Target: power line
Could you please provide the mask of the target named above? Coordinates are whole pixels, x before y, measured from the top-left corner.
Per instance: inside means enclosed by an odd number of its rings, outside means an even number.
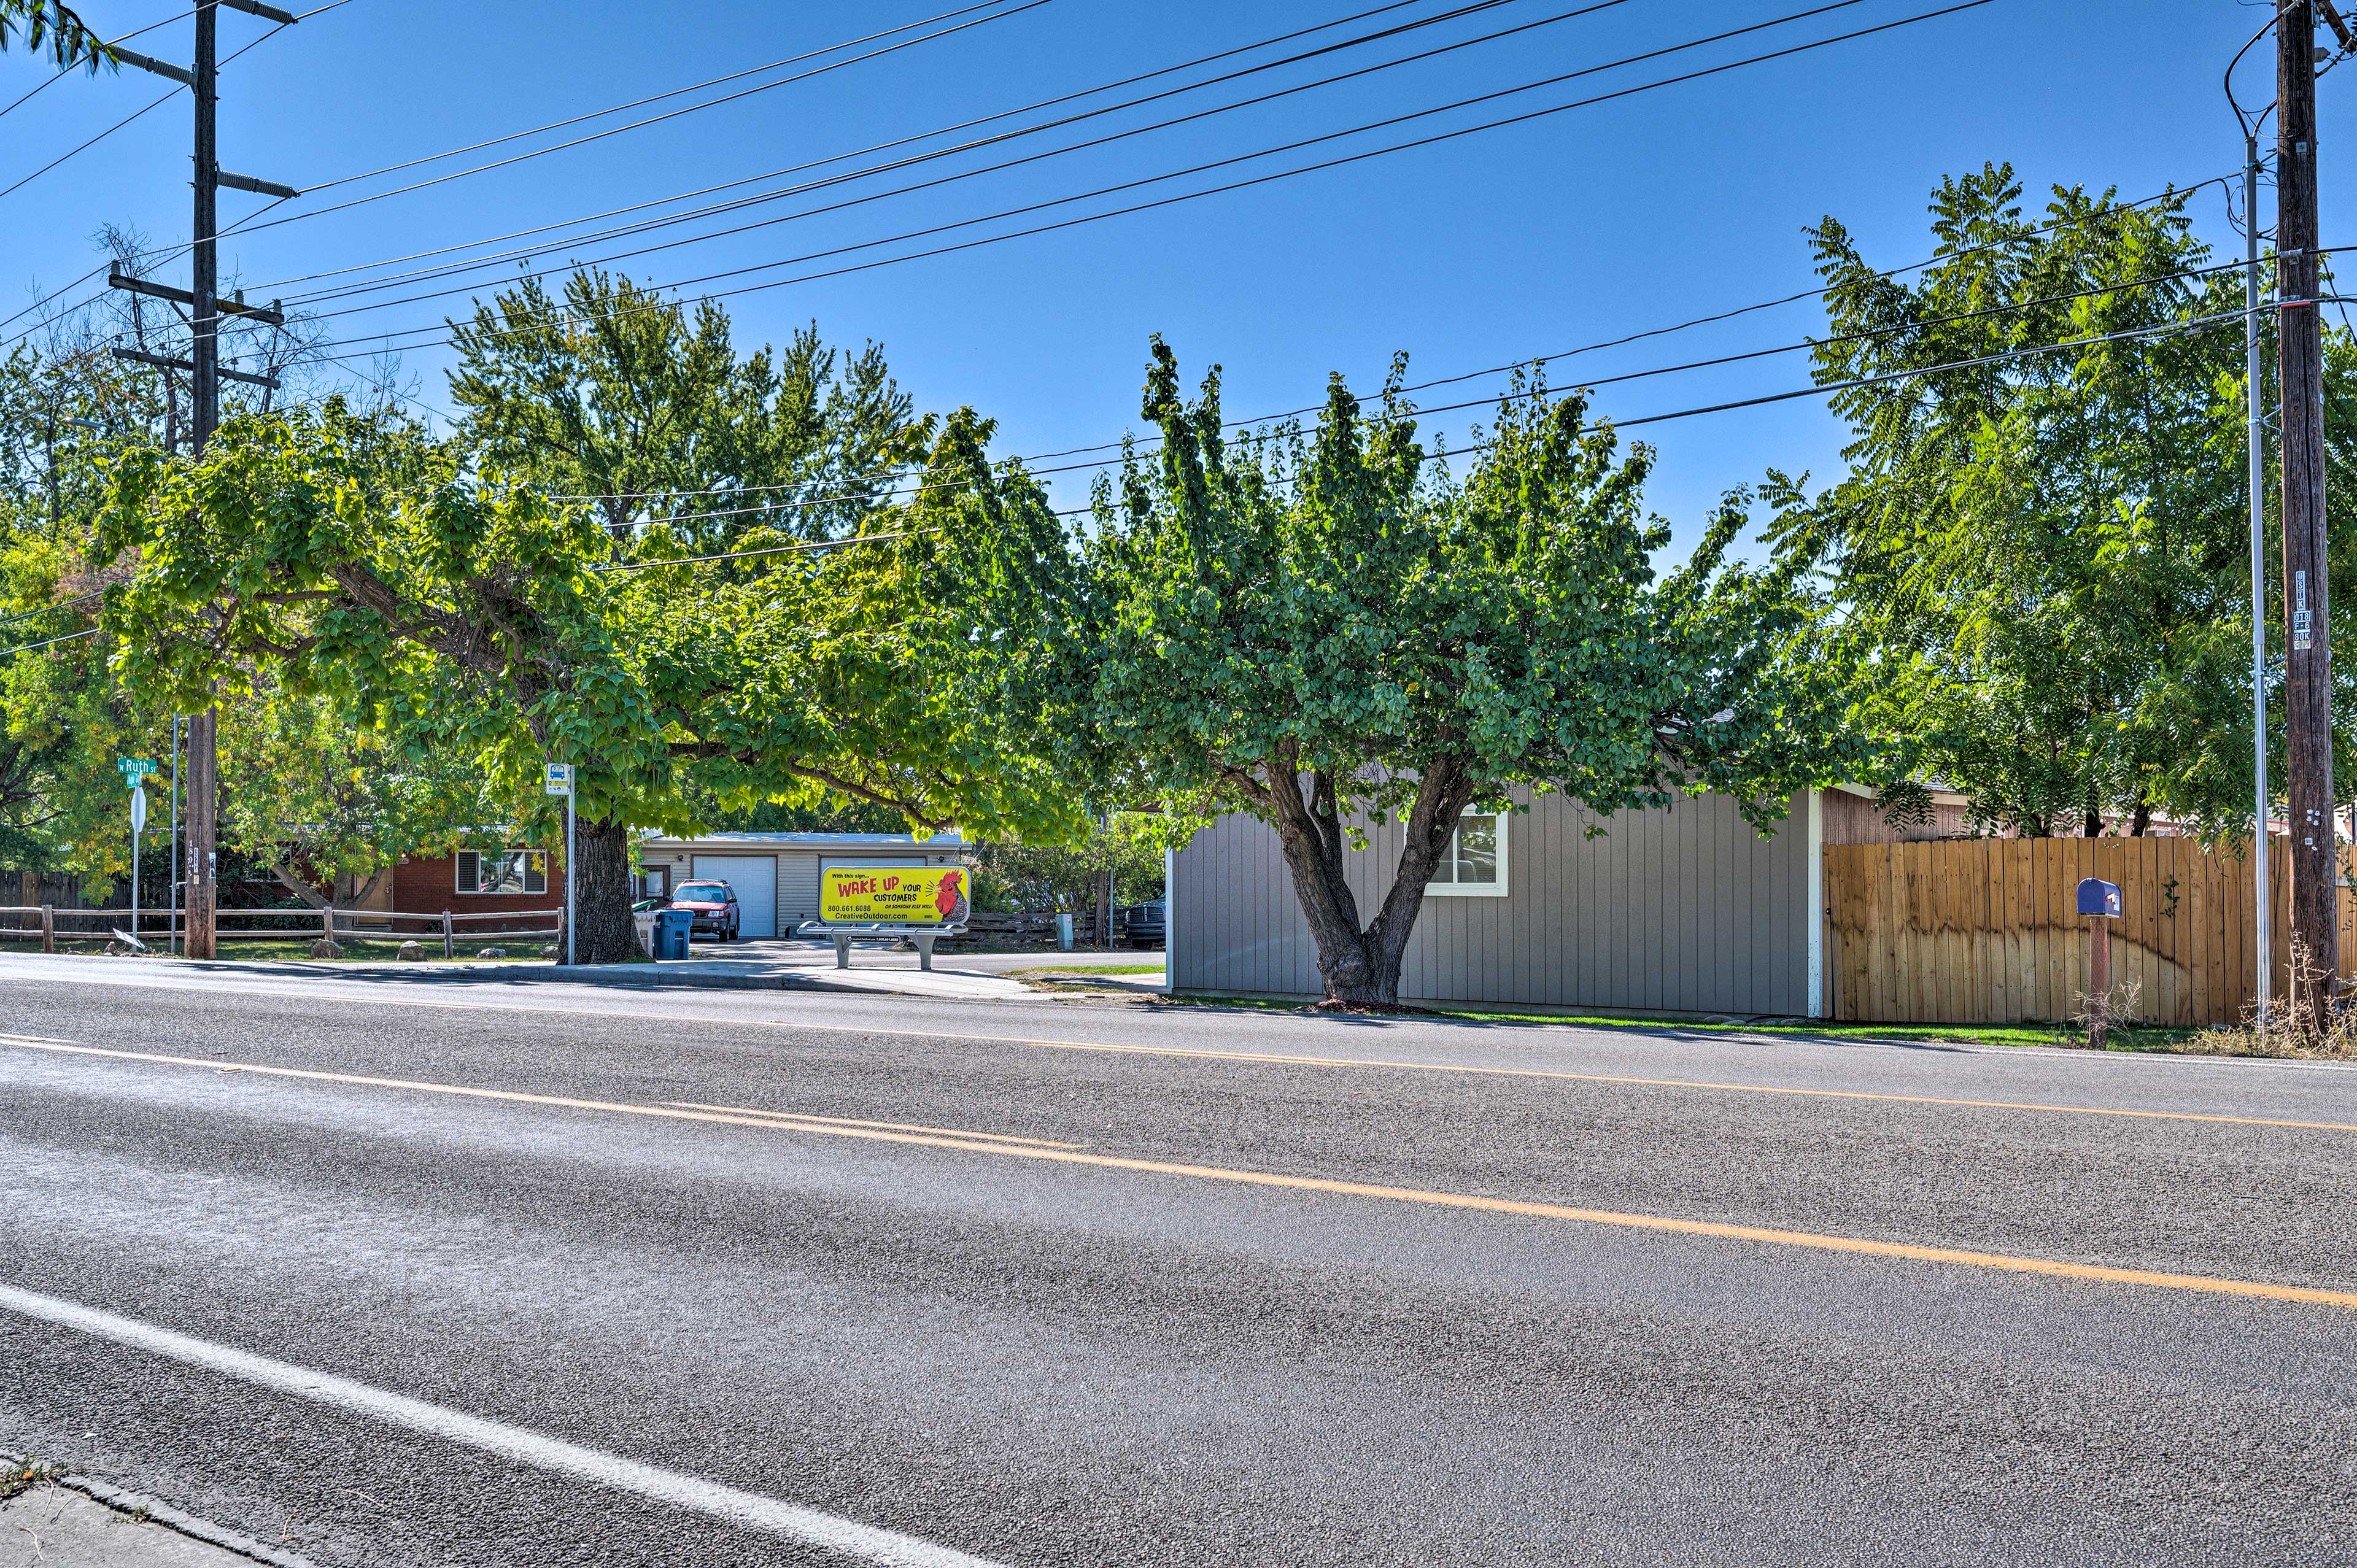
[[[1275,173],[1032,228],[834,269],[726,290],[716,290],[679,301],[666,301],[619,310],[546,317],[533,325],[546,326],[588,318],[608,319],[650,309],[673,308],[682,304],[699,303],[758,292],[961,252],[1164,208],[1352,164],[1438,144],[1718,74],[1841,43],[1992,4],[1996,0],[1960,0],[1955,4],[1889,23],[1689,72],[1674,77],[1468,127],[1464,127]],[[1407,115],[1277,148],[1266,149],[1173,173],[1129,182],[1075,196],[1036,203],[980,218],[940,225],[881,240],[844,246],[780,262],[769,263],[657,286],[669,289],[827,257],[942,232],[1058,206],[1192,173],[1238,163],[1295,146],[1305,145],[1442,111],[1433,110]],[[439,329],[429,326],[348,339],[333,340],[319,346],[328,348],[341,347],[348,343],[377,342],[381,352],[389,348],[395,337],[429,337]],[[519,336],[518,332],[494,328],[488,329],[492,336]],[[323,356],[331,361],[358,356]],[[516,319],[512,314],[502,313],[502,319]],[[424,342],[404,346],[409,348],[425,347]],[[446,343],[452,340],[447,334],[439,340]],[[1836,0],[1840,4],[1851,4],[1857,0]],[[1493,98],[1506,94],[1495,93],[1484,96]],[[1528,87],[1506,91],[1528,91]],[[1586,70],[1573,75],[1590,74]]]
[[[1972,369],[2029,356],[2124,340],[2178,334],[2240,319],[2244,312],[2236,310],[2186,321],[2044,345],[1968,360],[1906,370],[1738,401],[1604,423],[1618,430],[1844,392],[1959,370]],[[627,564],[606,570],[631,570],[748,558],[874,539],[906,537],[909,534],[889,534],[808,545],[721,553],[699,557]],[[1491,439],[1426,454],[1428,458],[1470,455],[1491,450],[1498,444]],[[1091,514],[1099,510],[1095,502],[1079,507],[1049,510],[1049,515],[1066,517]],[[1297,484],[1305,475],[1279,476],[1274,482]]]
[[[2186,333],[2241,319],[2244,312],[2233,309],[2191,319],[2033,346],[1971,359],[1902,370],[1756,397],[1626,419],[1602,421],[1616,431],[1817,396],[1825,396],[1961,370],[1979,368],[2072,349]],[[591,569],[604,574],[834,550],[859,543],[884,542],[940,532],[938,529],[923,529],[684,557],[595,564]],[[1434,458],[1475,454],[1493,448],[1495,440],[1438,450],[1426,456]],[[1,656],[90,635],[102,628],[94,626],[81,633],[0,651]],[[1093,502],[1087,506],[1050,510],[1050,515],[1065,517],[1092,513],[1098,509]],[[1298,483],[1302,475],[1281,478],[1276,482]]]
[[[176,85],[156,100],[68,152],[7,187],[0,189],[0,198],[5,198],[44,174],[68,161],[126,127],[178,94],[184,89]],[[264,39],[274,36],[284,28],[276,27],[223,59],[221,63],[224,66]],[[350,0],[331,0],[331,3],[297,16],[295,20],[299,21],[349,3]],[[207,0],[207,4],[169,20],[178,20],[214,7],[221,0]],[[125,38],[138,35],[126,33]],[[167,24],[159,23],[152,26],[160,27]],[[152,27],[139,31],[154,30]]]
[[[602,573],[623,572],[782,554],[826,551],[863,543],[902,539],[940,532],[939,529],[925,529],[882,534],[852,536],[842,540],[814,542],[683,558],[652,559],[635,562],[601,564],[591,569]]]
[[[442,255],[484,244],[498,243],[666,205],[868,155],[1122,88],[1263,48],[1271,47],[1423,2],[1419,0],[1392,0],[1373,9],[1114,81],[810,162],[565,220],[477,240],[256,285],[265,290]],[[726,210],[727,203],[705,210]]]
[[[648,220],[600,231],[576,234],[560,242],[570,245],[651,231],[928,163],[1087,121],[1306,60],[1443,23],[1509,3],[1513,0],[1479,0],[1476,4],[1370,34],[1115,103],[916,155],[719,203],[660,219]],[[1183,116],[1137,127],[1007,162],[963,172],[943,178],[859,199],[850,202],[705,234],[609,258],[613,260],[731,235],[874,200],[959,181],[1256,105],[1368,74],[1421,61],[1443,54],[1625,4],[1630,0],[1598,0],[1577,9],[1378,64]],[[456,275],[556,248],[550,242],[336,289],[321,290],[296,297],[301,304],[347,296],[397,285],[400,282]],[[864,155],[874,148],[835,156],[778,171],[779,175],[802,172]],[[885,149],[947,133],[935,130],[881,145]],[[1065,97],[1086,97],[1110,89],[1099,88]],[[996,119],[1028,111],[1018,110],[987,118]],[[1160,75],[1189,68],[1182,66],[1150,74]],[[680,197],[643,205],[662,205]],[[1857,4],[1863,0],[1841,0],[1841,4]],[[259,286],[277,289],[283,283]],[[410,301],[382,301],[385,306]],[[438,297],[430,294],[410,299]],[[468,244],[446,249],[469,249]]]
[[[1823,382],[1793,392],[1779,392],[1754,399],[1740,399],[1730,403],[1717,403],[1652,415],[1641,415],[1634,420],[1609,420],[1614,429],[1628,429],[1638,424],[1652,424],[1668,420],[1684,420],[1708,413],[1721,413],[1737,408],[1754,408],[1764,403],[1782,403],[1807,396],[1822,396],[1893,382],[1956,371],[1966,371],[2047,354],[2057,354],[2064,349],[2077,349],[2141,338],[2148,338],[2194,330],[2241,317],[2243,311],[2222,311],[2212,316],[2200,316],[2192,321],[2170,321],[2143,328],[2126,328],[2118,332],[2105,332],[2093,338],[2076,338],[2049,344],[2036,344],[1962,360],[1946,360],[1934,366],[1919,366],[1847,380],[1844,382]],[[2069,295],[2053,295],[1978,311],[1964,311],[1955,316],[1938,316],[1892,328],[1880,328],[1873,332],[1855,332],[1846,337],[1793,344],[1786,349],[1757,349],[1749,354],[1737,354],[1719,360],[1699,360],[1687,366],[1668,366],[1580,382],[1581,389],[1594,389],[1681,371],[1692,371],[1743,359],[1756,359],[1766,354],[1784,354],[1796,349],[1813,349],[1847,342],[1862,342],[1872,338],[1889,338],[1897,332],[1909,332],[1968,321],[2029,309],[2048,304],[2066,304],[2072,300],[2126,292],[2133,287],[2145,287],[2238,269],[2243,262],[2223,262],[2216,266],[2203,266],[2160,276],[2083,290]],[[660,519],[648,519],[647,526],[661,526],[664,523],[698,523],[725,516],[740,516],[757,511],[782,511],[830,505],[848,499],[875,499],[878,502],[891,502],[895,499],[913,499],[930,491],[959,489],[959,481],[942,481],[938,483],[923,483],[911,490],[889,489],[879,495],[823,495],[807,499],[793,499],[726,511],[686,511]],[[1486,408],[1499,403],[1499,399],[1474,399],[1467,403],[1446,403],[1436,408],[1410,408],[1399,416],[1415,420],[1440,413],[1455,413],[1462,408]],[[1066,474],[1070,471],[1083,471],[1124,465],[1132,458],[1125,454],[1103,462],[1078,462],[1060,469],[1026,469],[1026,477],[1038,479],[1044,474]],[[580,502],[584,499],[650,499],[657,495],[692,495],[684,490],[651,490],[642,495],[551,495],[546,499]],[[1226,420],[1222,425],[1230,430],[1293,415],[1261,415],[1258,420]],[[1486,450],[1484,444],[1470,448],[1455,448],[1432,455],[1458,455],[1469,450]],[[700,556],[700,559],[736,559],[737,552],[725,552],[717,556]],[[1060,516],[1071,516],[1079,511],[1087,511],[1088,506],[1060,511]],[[766,489],[785,489],[785,486],[752,486],[752,491]],[[1297,408],[1291,413],[1315,413],[1315,408]],[[1015,462],[1032,462],[1029,457],[1016,457]],[[745,552],[745,554],[769,554],[769,552]],[[715,495],[717,490],[703,490],[703,495]],[[2319,254],[2335,254],[2343,247]],[[1523,363],[1537,363],[1537,360],[1523,360]]]
[[[1905,369],[1749,398],[1630,418],[1602,420],[1615,431],[1910,381],[1957,371],[1982,368],[2076,349],[2190,333],[2244,318],[2239,308],[2188,319],[2029,346],[1967,359]],[[699,556],[598,564],[591,569],[602,572],[630,571],[829,550],[857,543],[880,542],[939,532],[929,529],[711,553]],[[1485,441],[1428,454],[1434,457],[1468,455],[1491,449],[1497,443]],[[1095,511],[1093,502],[1090,506],[1052,510],[1052,516],[1072,516]],[[43,647],[72,638],[61,638],[27,647]],[[72,637],[87,636],[101,628],[94,627]],[[1410,410],[1410,416],[1439,411]],[[0,656],[25,650],[0,650]]]
[[[99,626],[93,626],[81,631],[44,640],[0,650],[0,658],[26,651],[33,650],[95,635],[103,628]]]
[[[1414,392],[1537,366],[1710,325],[1822,296],[1830,289],[1823,286],[1570,349],[1406,385],[1401,391]],[[1954,317],[1932,318],[1870,333],[1848,335],[1729,358],[1746,358],[1909,330],[2013,310],[2227,270],[2240,263],[2136,280],[2074,295],[2049,296]],[[2051,220],[2025,229],[2018,238],[2029,238],[2182,198],[2233,177],[2215,177],[2170,191],[2073,218]],[[723,488],[701,490],[665,490],[551,496],[556,500],[619,500],[754,493],[764,489],[792,489],[791,485]],[[1943,255],[1868,274],[1876,280],[1886,280],[2002,246],[2010,241],[2001,240],[1967,247]],[[1017,459],[1027,463],[1114,449],[1125,444],[1116,441],[1033,455]],[[1223,428],[1240,428],[1316,412],[1321,405],[1309,405],[1275,413],[1223,422]],[[1707,360],[1679,368],[1691,369],[1719,362]],[[826,500],[858,499],[846,493]],[[1607,384],[1599,380],[1581,384]]]
[[[197,11],[217,4],[220,0],[205,0],[204,5],[171,16],[105,41],[105,48],[111,50],[113,47],[175,22],[196,15]],[[5,117],[63,78],[76,73],[82,67],[76,65],[63,68],[5,107],[0,107],[0,117]]]
[[[5,317],[0,317],[1,328],[53,301],[108,270],[108,264],[102,264],[79,276],[69,283]],[[180,91],[177,87],[164,96],[130,117],[67,155],[69,158],[117,131]],[[137,253],[134,259],[144,259],[150,256],[159,257],[163,261],[172,260],[187,253],[195,247],[190,243],[184,242],[172,246],[156,248]],[[284,29],[282,26],[276,27],[223,58],[216,68],[224,67]],[[328,2],[310,10],[296,15],[295,21],[299,22],[349,4],[351,0],[328,0]],[[11,347],[31,336],[46,324],[46,320],[0,343],[0,348]],[[98,295],[91,296],[58,314],[61,317],[68,316],[104,296],[104,290]],[[7,191],[0,191],[2,197],[65,160],[59,159],[9,188]],[[207,0],[207,4],[199,6],[182,16],[194,16],[219,4],[219,0]],[[265,212],[279,205],[285,198],[258,210]]]
[[[703,81],[525,130],[307,186],[306,194],[328,189],[581,124],[802,62],[939,22],[1006,4],[1006,0],[982,0],[982,4],[971,5],[898,27]]]
[[[1189,69],[1196,65],[1211,62],[1234,54],[1247,52],[1253,49],[1269,47],[1336,27],[1344,26],[1367,17],[1400,8],[1406,5],[1418,4],[1421,0],[1392,0],[1392,3],[1333,21],[1257,42],[1212,55],[1153,72],[1149,72],[1120,81],[1087,90],[1080,93],[1069,94],[1062,98],[1047,100],[1039,103],[965,123],[965,124],[949,127],[944,130],[929,131],[911,137],[903,138],[899,142],[880,144],[875,146],[796,166],[762,175],[749,177],[746,179],[712,186],[649,202],[639,203],[634,206],[611,209],[605,213],[594,215],[587,219],[568,220],[565,223],[543,226],[539,228],[515,231],[510,234],[498,236],[490,240],[479,242],[469,242],[462,245],[445,247],[440,251],[430,251],[409,256],[394,258],[386,261],[361,264],[356,267],[339,269],[327,273],[309,274],[306,276],[284,280],[278,283],[255,285],[262,288],[273,288],[281,287],[287,283],[309,281],[314,278],[337,275],[352,271],[364,271],[376,266],[396,264],[401,261],[418,259],[434,254],[446,253],[447,250],[465,249],[476,243],[496,243],[505,240],[544,231],[548,229],[565,227],[575,221],[595,221],[605,217],[616,216],[634,210],[640,210],[647,207],[666,205],[673,201],[691,199],[695,196],[728,188],[736,186],[821,166],[828,163],[838,162],[846,157],[860,156],[874,151],[886,150],[892,146],[902,145],[909,141],[920,140],[930,136],[944,134],[974,125],[987,123],[992,120],[1006,117],[1011,114],[1028,113],[1036,108],[1046,107],[1075,98],[1090,96],[1097,92],[1112,91],[1176,70]],[[83,283],[98,275],[106,269],[100,266],[72,280],[66,285],[36,300],[29,306],[5,317],[0,317],[0,327],[4,327],[25,315],[60,297]],[[274,220],[269,223],[255,223],[255,220],[271,209],[264,208],[232,228],[235,231],[251,233],[321,215],[325,211],[338,209],[330,209],[294,215],[286,219]],[[145,259],[149,256],[158,256],[167,261],[186,252],[188,247],[183,244],[170,247],[160,247],[135,254],[135,260]],[[813,51],[817,54],[829,53],[838,49],[853,47],[865,40],[852,40],[846,43],[833,46],[828,49]],[[29,335],[27,331],[5,343],[0,343],[0,348],[5,348]],[[321,10],[335,8],[335,5],[349,3],[349,0],[334,0],[333,4],[320,7]],[[70,314],[71,310],[80,309],[91,301],[86,300],[60,314]],[[1485,0],[1485,4],[1504,4],[1504,0]],[[727,209],[728,203],[714,208],[716,211]],[[950,16],[963,14],[963,12],[943,13],[943,16]],[[1478,5],[1464,8],[1468,10],[1484,8]],[[696,214],[683,215],[681,221]],[[919,22],[909,26],[925,26],[926,22]],[[1453,16],[1463,13],[1452,12],[1448,15]],[[317,12],[305,13],[306,16],[317,14]],[[939,20],[943,18],[936,17],[928,20]],[[1000,0],[991,0],[994,5]],[[349,177],[355,179],[363,177]],[[856,63],[847,61],[839,64]],[[873,35],[879,38],[886,35]],[[233,54],[230,59],[237,58]],[[925,40],[909,40],[913,42]],[[767,67],[759,69],[773,69]],[[273,206],[280,205],[274,202]],[[1437,19],[1448,19],[1445,17]]]
[[[772,90],[963,31],[1012,16],[1050,4],[1053,0],[1024,0],[1023,4],[942,30],[906,40],[754,88],[624,125],[611,128],[570,141],[391,189],[361,197],[266,224],[242,223],[223,231],[250,233],[283,223],[319,217],[512,165],[612,136]],[[369,175],[356,175],[308,188],[316,190],[372,177]],[[446,154],[416,161],[431,162]],[[1001,4],[1004,0],[989,0],[993,4]],[[852,46],[838,44],[837,48]]]
[[[268,223],[258,223],[256,220],[291,198],[283,198],[261,209],[236,223],[228,226],[221,231],[223,237],[234,233],[251,233],[279,226],[284,223],[323,215],[347,208],[382,199],[387,196],[401,194],[406,190],[423,188],[428,185],[442,183],[447,180],[461,177],[468,173],[483,172],[479,169],[465,171],[396,190],[378,193],[374,195],[325,209],[297,214],[286,219],[274,220]],[[806,72],[780,81],[766,84],[763,88],[756,91],[766,91],[770,88],[786,85],[790,82],[799,81],[833,70],[868,59],[923,42],[955,32],[963,30],[966,27],[979,25],[1014,15],[1022,10],[1026,10],[1049,3],[1049,0],[1028,0],[1028,4],[1017,6],[1015,10],[1000,12],[989,16],[981,17],[973,22],[968,23],[919,38],[905,40],[901,43],[858,57],[853,59],[835,62],[817,71]],[[0,318],[0,326],[5,326],[8,323],[61,296],[90,279],[98,275],[104,268],[94,268],[90,272],[85,274],[65,285],[37,300],[31,305],[4,318]],[[143,260],[151,257],[156,257],[167,261],[186,253],[191,247],[185,243],[164,247],[158,247],[137,253],[135,259]],[[304,13],[296,17],[298,21],[324,11],[333,9],[343,4],[349,4],[350,0],[329,0],[328,4],[321,5],[313,11]],[[38,326],[19,334],[4,343],[0,343],[0,348],[5,348],[29,336],[32,331],[38,330]],[[84,145],[84,148],[74,149],[77,153],[123,127],[119,124]],[[865,40],[853,40],[848,43],[835,45],[827,49],[814,52],[822,54],[845,48],[854,47],[856,43]],[[86,306],[102,295],[94,295],[59,314],[69,314]],[[221,63],[225,65],[245,51],[242,48],[230,56],[226,57]],[[562,150],[561,146],[542,149],[526,156],[537,156],[542,153]],[[617,128],[613,131],[598,134],[601,135],[616,134],[622,130],[634,129],[635,125]],[[346,183],[350,179],[368,177],[365,176],[352,176],[344,180],[330,183]],[[943,15],[952,16],[965,14],[962,11],[953,11]],[[1005,0],[987,0],[987,4],[1003,4]],[[580,145],[579,142],[564,144],[567,146]],[[667,115],[655,117],[657,119],[670,118],[674,116]],[[517,162],[522,159],[509,159],[502,162]],[[495,163],[483,167],[502,166]],[[926,23],[919,22],[909,26],[924,26]],[[640,123],[640,124],[653,124],[653,120]],[[252,48],[254,44],[249,43],[244,48]],[[274,28],[273,34],[265,34],[264,38],[274,36]],[[599,113],[613,113],[618,111],[609,110]],[[965,10],[971,10],[978,7],[968,6]],[[584,140],[594,140],[597,137],[584,138]],[[881,37],[889,35],[878,34],[874,37]],[[596,118],[596,114],[583,118]],[[518,134],[530,134],[534,133],[521,133]],[[760,70],[773,69],[773,67],[765,67]],[[52,167],[56,166],[54,163],[46,166]],[[417,161],[434,161],[430,158]],[[167,93],[166,99],[169,98],[173,94]],[[46,168],[35,173],[46,172]],[[5,191],[0,191],[0,195],[5,195]],[[158,103],[167,100],[158,99]],[[710,103],[700,107],[710,107]],[[314,190],[323,188],[314,187]],[[150,104],[151,109],[157,105]],[[438,156],[449,155],[435,155]],[[69,157],[75,155],[68,154]],[[897,31],[905,29],[893,29]],[[257,43],[263,40],[257,39]]]
[[[183,90],[175,86],[147,104],[82,143],[0,190],[0,198],[5,198],[134,123],[177,96]]]
[[[683,286],[937,233],[1190,176],[1448,113],[1466,107],[1544,88],[1862,4],[1867,0],[1831,0],[1812,9],[1445,104],[1089,191],[851,246],[685,280],[673,286]],[[1512,28],[1251,98],[994,164],[695,237],[610,254],[582,264],[597,265],[826,214],[993,174],[1263,103],[1578,16],[1625,4],[1628,0],[1599,1]],[[953,147],[943,152],[831,177],[786,190],[725,205],[723,210],[839,184],[963,150]],[[333,312],[316,313],[317,320],[468,292],[473,285],[463,285]],[[309,304],[370,291],[379,285],[363,284],[348,290],[323,291],[307,297]],[[1172,95],[1170,91],[1134,102],[1144,102]],[[1010,133],[989,141],[1003,141],[1026,133]],[[1092,116],[1084,113],[1060,123],[1068,124]],[[450,271],[474,271],[474,265],[459,265]],[[524,274],[538,278],[560,269]],[[1117,105],[1099,113],[1111,113],[1126,105]],[[662,227],[663,222],[652,222],[643,228]]]
[[[101,589],[84,595],[0,618],[0,625],[6,625],[80,605],[102,596],[106,590]]]

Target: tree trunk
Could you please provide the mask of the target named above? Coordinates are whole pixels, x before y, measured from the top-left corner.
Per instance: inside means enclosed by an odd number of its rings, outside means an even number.
[[[630,873],[630,844],[628,828],[620,822],[580,821],[576,827],[577,862],[574,869],[574,907],[567,914],[574,926],[576,961],[586,964],[626,962],[641,956],[636,939],[633,915],[634,891]]]
[[[2145,837],[2148,832],[2151,820],[2151,806],[2147,798],[2140,791],[2134,809],[2128,829],[2129,836]]]
[[[1308,797],[1305,800],[1297,775],[1281,764],[1271,764],[1261,801],[1284,849],[1294,888],[1317,945],[1318,968],[1327,1006],[1397,1011],[1404,952],[1431,880],[1477,785],[1459,766],[1445,760],[1427,767],[1404,827],[1404,844],[1393,884],[1373,920],[1361,930],[1343,858],[1347,851],[1334,782],[1323,772],[1310,775]]]
[[[323,896],[295,875],[290,867],[283,864],[274,864],[271,868],[273,876],[285,887],[314,909],[325,909],[332,907],[332,897]]]

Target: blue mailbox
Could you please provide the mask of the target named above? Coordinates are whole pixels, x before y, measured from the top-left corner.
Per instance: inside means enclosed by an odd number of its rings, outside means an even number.
[[[2079,882],[2077,888],[2077,911],[2080,915],[2116,918],[2121,915],[2121,894],[2118,886],[2095,878],[2089,878]]]

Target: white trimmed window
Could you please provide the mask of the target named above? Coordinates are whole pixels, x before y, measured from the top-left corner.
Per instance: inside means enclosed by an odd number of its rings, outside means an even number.
[[[1503,897],[1507,894],[1507,813],[1467,811],[1455,833],[1426,891],[1431,896]]]
[[[543,851],[515,849],[497,852],[460,851],[457,856],[456,889],[459,894],[490,895],[544,894],[547,889],[546,855]]]

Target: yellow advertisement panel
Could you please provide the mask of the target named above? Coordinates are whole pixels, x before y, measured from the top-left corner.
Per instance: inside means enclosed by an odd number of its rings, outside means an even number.
[[[969,875],[963,867],[879,866],[832,865],[823,871],[820,916],[828,924],[952,925],[963,922],[969,914]]]

